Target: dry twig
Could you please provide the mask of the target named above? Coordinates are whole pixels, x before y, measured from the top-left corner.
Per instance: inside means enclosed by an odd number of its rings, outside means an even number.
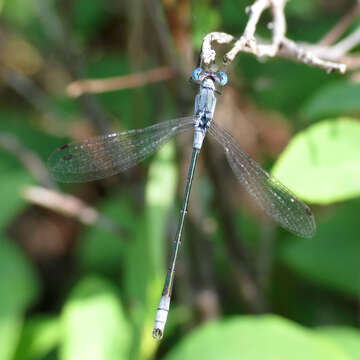
[[[94,208],[88,205],[83,201],[73,196],[62,193],[56,190],[56,186],[50,176],[47,169],[37,154],[32,151],[22,144],[18,138],[9,133],[0,133],[0,148],[17,157],[23,165],[41,186],[29,186],[24,189],[22,193],[23,198],[31,203],[54,211],[66,216],[75,218],[84,224],[95,224],[104,229],[118,235],[124,235],[125,233],[118,225],[109,218],[103,215]]]
[[[233,43],[233,48],[224,55],[224,64],[230,64],[240,52],[245,52],[253,54],[258,57],[273,57],[278,56],[292,59],[304,63],[308,65],[322,68],[329,72],[336,71],[343,74],[346,70],[346,64],[342,57],[356,45],[360,43],[360,30],[357,30],[346,38],[333,46],[327,45],[330,41],[326,38],[317,45],[301,44],[294,42],[286,37],[286,22],[284,10],[287,0],[255,0],[252,6],[248,7],[249,19],[242,36],[237,40],[231,35],[220,32],[216,32],[210,33],[204,37],[200,57],[200,64],[209,65],[215,60],[216,53],[211,44],[215,42],[220,44],[229,43]],[[273,23],[271,24],[272,34],[272,39],[270,43],[264,41],[256,37],[256,27],[264,11],[269,8],[271,9],[273,16]],[[348,24],[354,18],[352,13],[342,22]],[[343,31],[344,25],[342,23],[338,26],[337,33]],[[355,7],[352,12],[358,11],[358,7]]]
[[[174,71],[169,67],[160,67],[154,69],[129,75],[108,78],[106,79],[88,79],[75,81],[69,84],[67,88],[67,94],[71,97],[78,97],[85,93],[99,93],[142,86],[146,84],[158,82],[170,79],[174,76]]]
[[[50,189],[38,186],[28,186],[22,192],[23,198],[32,203],[69,217],[74,217],[84,224],[93,224],[97,222],[99,218],[99,212],[94,208],[89,206],[79,199],[71,195],[66,194]]]
[[[103,215],[93,207],[90,206],[80,199],[74,196],[50,189],[39,186],[28,186],[23,189],[22,194],[23,198],[29,202],[63,215],[69,217],[74,218],[86,225],[97,225],[103,229],[112,233],[117,236],[122,236],[126,235],[125,231],[109,218]]]

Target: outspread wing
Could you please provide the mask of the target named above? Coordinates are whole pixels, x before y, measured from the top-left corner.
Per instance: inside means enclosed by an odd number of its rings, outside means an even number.
[[[240,182],[252,196],[263,210],[271,217],[282,226],[288,230],[299,236],[306,237],[311,237],[315,234],[316,228],[314,217],[309,207],[300,200],[289,190],[277,180],[266,172],[259,164],[243,151],[236,141],[229,132],[223,129],[213,122],[208,131],[223,147],[228,161],[233,171]]]
[[[117,174],[129,168],[134,166],[152,154],[163,144],[176,134],[192,129],[194,125],[194,118],[192,117],[179,118],[163,122],[144,128],[118,133],[114,133],[96,137],[85,140],[64,145],[60,147],[52,153],[48,160],[48,168],[55,179],[62,182],[85,182],[103,178]]]

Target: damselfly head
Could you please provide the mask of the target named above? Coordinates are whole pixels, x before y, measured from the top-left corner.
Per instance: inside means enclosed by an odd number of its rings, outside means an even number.
[[[210,78],[216,83],[222,86],[224,86],[227,84],[228,80],[227,74],[224,72],[220,72],[208,70],[205,70],[201,68],[197,68],[193,71],[191,80],[197,83],[202,83],[206,78]]]

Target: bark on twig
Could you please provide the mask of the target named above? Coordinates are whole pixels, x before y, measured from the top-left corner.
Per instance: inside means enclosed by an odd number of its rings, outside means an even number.
[[[225,44],[233,43],[233,47],[225,54],[223,59],[225,64],[230,64],[240,52],[250,53],[258,57],[283,57],[307,64],[307,65],[322,68],[329,72],[335,71],[343,74],[346,70],[346,64],[341,57],[360,42],[360,30],[357,30],[339,43],[332,46],[323,46],[336,36],[333,34],[330,40],[325,38],[317,45],[300,44],[286,37],[286,28],[285,7],[287,0],[255,0],[252,6],[248,7],[246,11],[249,15],[249,19],[244,31],[240,38],[236,40],[232,35],[219,32],[214,32],[209,34],[204,37],[200,57],[200,64],[208,66],[215,61],[216,55],[216,51],[212,48],[212,43]],[[270,43],[262,40],[256,36],[256,27],[264,11],[269,8],[272,10],[273,20],[271,24],[272,34],[272,39]],[[354,18],[352,13],[343,22],[347,24]],[[344,24],[340,24],[337,33],[343,32]],[[358,11],[357,6],[352,12]]]
[[[117,236],[122,236],[126,235],[125,231],[118,226],[117,224],[94,208],[88,205],[80,199],[74,196],[50,189],[38,186],[27,186],[22,193],[23,198],[29,202],[63,215],[69,217],[74,218],[86,225],[97,225],[105,230],[113,233]]]
[[[117,90],[132,88],[142,86],[146,84],[158,82],[170,79],[174,76],[174,71],[169,67],[164,66],[150,70],[129,75],[108,78],[106,79],[87,79],[75,81],[69,84],[67,88],[67,94],[71,97],[78,97],[85,93],[100,93]]]

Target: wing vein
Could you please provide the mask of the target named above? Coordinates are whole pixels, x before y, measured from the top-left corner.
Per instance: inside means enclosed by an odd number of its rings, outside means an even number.
[[[230,133],[213,122],[208,131],[224,149],[228,161],[236,177],[263,210],[266,213],[282,226],[295,234],[304,237],[310,237],[314,235],[316,227],[314,218],[309,207],[300,200],[288,189],[276,179],[262,169],[260,165],[242,150]]]
[[[125,132],[103,135],[82,141],[70,143],[59,148],[53,152],[48,161],[48,166],[51,173],[56,180],[64,182],[81,182],[99,179],[117,174],[137,164],[152,154],[162,145],[172,137],[179,133],[193,129],[194,119],[191,115],[191,117],[179,118],[159,123],[145,128],[126,131]]]

